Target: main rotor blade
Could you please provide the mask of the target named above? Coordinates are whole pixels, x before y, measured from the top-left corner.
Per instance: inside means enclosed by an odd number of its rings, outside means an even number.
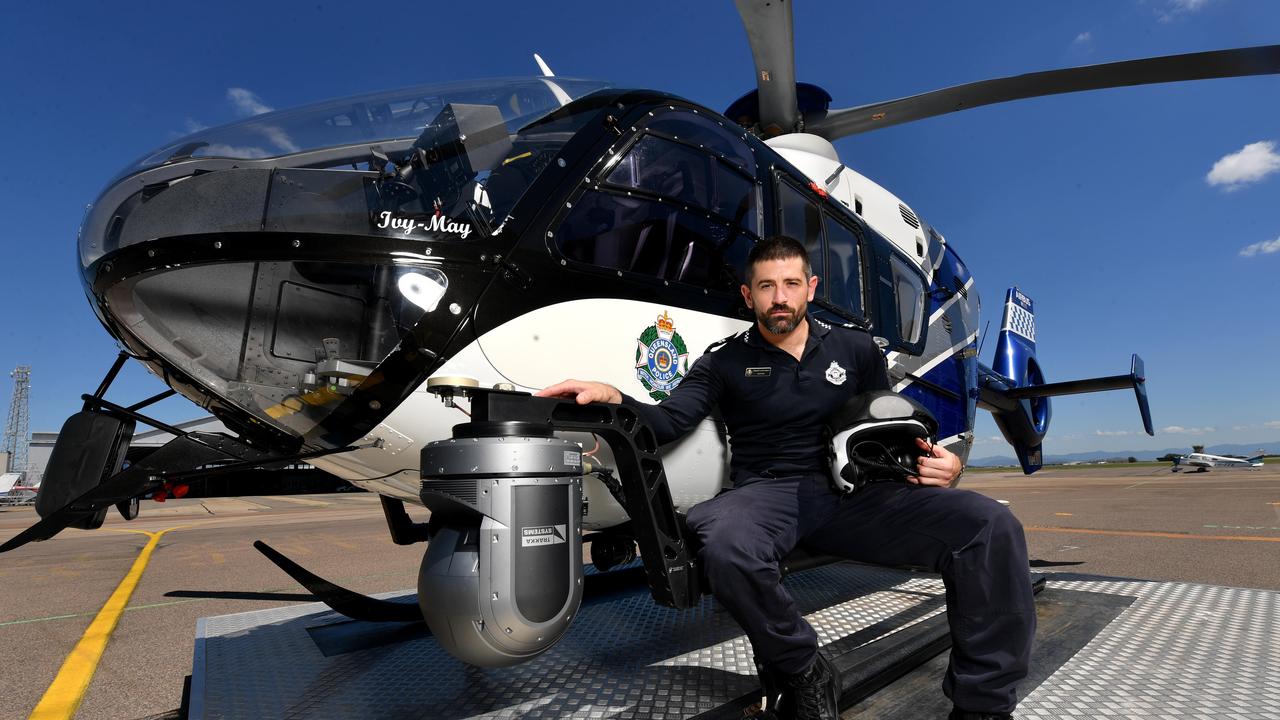
[[[794,40],[791,5],[791,0],[734,0],[744,25],[752,51],[756,72],[756,81],[759,92],[759,124],[764,137],[795,131],[799,117],[796,95],[794,57]]]
[[[990,104],[1050,95],[1109,88],[1159,83],[1280,73],[1280,45],[1264,46],[1167,56],[1039,72],[966,84],[884,102],[830,111],[805,118],[805,131],[831,140],[872,130]]]

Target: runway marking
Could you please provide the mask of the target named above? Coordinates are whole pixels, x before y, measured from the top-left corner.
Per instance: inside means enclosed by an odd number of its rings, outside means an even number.
[[[1280,537],[1245,536],[1229,535],[1199,535],[1188,533],[1154,532],[1150,531],[1127,531],[1056,527],[1024,526],[1025,531],[1117,536],[1201,540],[1227,541],[1264,542],[1280,542]]]
[[[28,720],[60,720],[72,718],[83,699],[109,640],[159,541],[165,533],[179,528],[174,527],[156,532],[133,530],[116,530],[147,535],[149,539],[130,569],[94,619],[62,665],[56,677],[30,715]]]
[[[289,496],[273,496],[272,499],[301,505],[317,507],[330,507],[332,503],[324,501],[320,501]]]
[[[1073,513],[1057,512],[1053,513],[1057,516],[1061,516],[1068,517],[1073,516]]]

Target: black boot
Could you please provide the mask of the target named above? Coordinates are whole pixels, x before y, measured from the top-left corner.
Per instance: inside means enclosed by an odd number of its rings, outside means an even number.
[[[1012,720],[1012,714],[992,713],[984,713],[964,711],[957,707],[952,710],[948,717],[948,720]]]
[[[783,697],[787,691],[784,681],[784,675],[768,667],[757,660],[755,664],[761,684],[761,699],[759,705],[760,710],[757,714],[749,716],[763,720],[776,720],[780,717],[776,714],[783,703]],[[786,704],[790,704],[789,697]]]
[[[797,720],[839,720],[838,697],[839,691],[836,670],[820,651],[809,669],[801,673],[785,677],[783,683],[789,692],[784,695],[779,714],[786,717],[793,717]]]

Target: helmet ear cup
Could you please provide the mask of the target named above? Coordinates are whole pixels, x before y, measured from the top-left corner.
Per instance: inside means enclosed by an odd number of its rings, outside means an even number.
[[[842,480],[849,485],[843,490],[846,492],[854,492],[861,487],[860,479],[862,474],[856,464],[852,461],[845,464],[839,473]]]

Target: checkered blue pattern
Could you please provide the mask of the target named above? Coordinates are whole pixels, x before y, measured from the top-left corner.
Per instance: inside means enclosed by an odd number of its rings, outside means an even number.
[[[1004,328],[1034,343],[1035,339],[1035,324],[1033,314],[1013,302],[1008,302],[1005,307]]]

